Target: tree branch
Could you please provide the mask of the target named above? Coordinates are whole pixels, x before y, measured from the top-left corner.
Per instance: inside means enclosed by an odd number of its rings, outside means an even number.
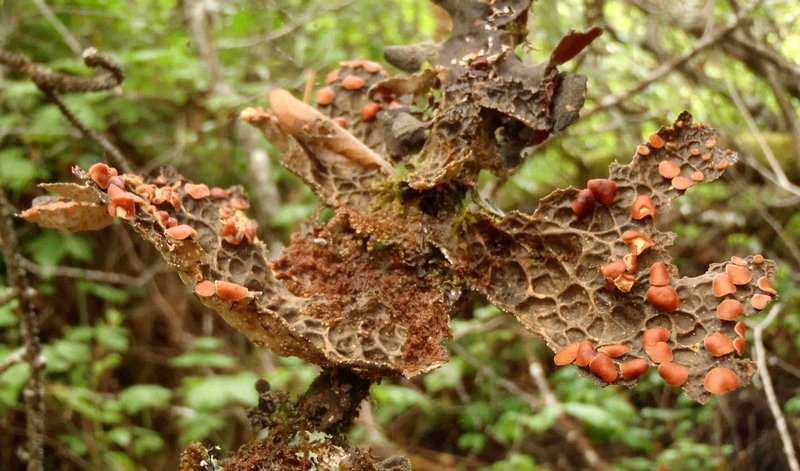
[[[584,460],[590,469],[597,470],[603,470],[608,469],[608,465],[598,454],[579,426],[574,423],[571,418],[563,413],[559,414],[558,422],[564,437],[571,444],[580,452]],[[530,357],[529,372],[535,383],[540,394],[544,401],[545,405],[554,406],[560,403],[553,393],[539,361],[532,353]]]
[[[49,5],[43,0],[33,0],[37,8],[53,27],[62,37],[64,41],[75,54],[80,55],[84,49],[78,40],[55,14]]]
[[[125,157],[118,148],[111,143],[106,137],[90,128],[77,117],[63,100],[57,92],[50,90],[43,90],[43,91],[73,126],[80,131],[83,136],[88,139],[93,141],[105,151],[115,166],[122,170],[123,173],[131,173],[132,167]]]
[[[87,66],[101,70],[90,76],[79,76],[55,72],[44,66],[33,62],[24,54],[12,52],[0,48],[0,63],[20,72],[34,82],[43,91],[48,90],[63,93],[89,92],[109,90],[121,84],[124,79],[124,73],[121,66],[112,59],[93,48],[86,49],[83,53],[84,62]]]
[[[767,365],[765,350],[762,338],[763,331],[773,322],[782,309],[782,305],[776,304],[770,311],[766,318],[754,327],[754,338],[756,361],[758,368],[758,373],[763,384],[766,397],[772,414],[775,420],[777,429],[783,445],[783,450],[791,471],[800,471],[800,465],[794,449],[791,436],[784,416],[777,399]]]
[[[727,76],[723,76],[726,85],[733,101],[746,122],[750,130],[753,134],[770,166],[779,186],[787,191],[800,196],[800,188],[789,180],[773,152],[766,139],[759,129],[753,117],[748,110],[739,92]]]
[[[121,66],[117,62],[93,48],[86,49],[83,53],[84,63],[89,67],[102,69],[93,76],[85,77],[54,72],[42,65],[34,63],[23,54],[10,52],[0,47],[0,63],[20,72],[34,82],[37,86],[59,109],[64,116],[81,132],[84,137],[97,143],[110,157],[114,165],[126,173],[131,171],[132,167],[122,153],[103,135],[92,130],[75,115],[61,98],[60,93],[88,92],[108,90],[117,86],[124,80],[124,73]]]
[[[762,0],[756,0],[748,6],[740,10],[731,24],[701,39],[693,48],[653,69],[650,73],[630,88],[622,92],[608,95],[599,99],[596,106],[581,114],[581,118],[585,119],[601,111],[618,106],[650,85],[667,75],[674,70],[682,66],[701,52],[720,42],[746,20],[754,9],[760,4]]]
[[[104,271],[65,266],[43,267],[25,258],[21,258],[19,262],[28,271],[40,277],[45,277],[52,276],[79,279],[83,279],[91,281],[139,287],[143,286],[147,283],[157,274],[167,270],[160,264],[156,264],[150,267],[138,276],[132,276],[124,274]]]
[[[34,301],[37,295],[20,260],[18,245],[13,225],[13,209],[6,199],[4,193],[0,187],[0,238],[3,248],[3,255],[9,283],[16,290],[18,302],[16,310],[21,320],[22,335],[25,340],[23,360],[30,365],[30,377],[23,393],[26,413],[27,451],[28,471],[43,471],[44,393],[42,379],[42,371],[46,360],[41,355],[41,345],[39,337],[39,327],[38,310]]]
[[[7,289],[4,293],[0,294],[0,305],[3,305],[9,302],[17,297],[17,293],[15,287],[10,287],[12,288]]]
[[[20,347],[5,358],[0,362],[0,374],[4,373],[8,369],[13,366],[24,361],[25,359],[26,347]]]
[[[219,49],[249,48],[262,43],[274,41],[280,38],[288,35],[306,24],[315,17],[323,14],[330,13],[343,8],[351,4],[355,0],[343,0],[333,5],[322,7],[326,3],[322,2],[299,15],[294,15],[292,21],[275,30],[263,35],[219,42]]]

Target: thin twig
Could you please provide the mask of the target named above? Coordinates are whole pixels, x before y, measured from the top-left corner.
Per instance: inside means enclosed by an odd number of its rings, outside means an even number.
[[[757,0],[739,11],[732,23],[714,33],[703,38],[690,50],[663,63],[654,69],[646,76],[630,88],[622,92],[605,96],[599,99],[596,106],[581,114],[581,118],[585,119],[601,111],[618,106],[650,85],[682,66],[701,52],[718,43],[743,23],[754,9],[760,4],[762,0]]]
[[[55,72],[40,64],[35,63],[23,54],[11,52],[0,48],[0,63],[20,72],[30,79],[42,90],[50,90],[62,93],[89,92],[109,90],[118,86],[124,79],[124,73],[121,66],[109,57],[102,54],[93,48],[86,49],[82,54],[84,62],[87,66],[100,69],[92,76],[80,76]]]
[[[800,250],[794,240],[795,238],[787,233],[782,226],[779,221],[774,218],[769,212],[769,208],[762,203],[762,210],[760,213],[761,217],[769,224],[795,259],[798,265],[800,265]]]
[[[795,157],[800,160],[800,126],[795,108],[791,102],[786,89],[783,84],[776,75],[776,71],[771,66],[765,66],[765,77],[773,92],[773,94],[780,110],[785,124],[791,134],[794,147]]]
[[[770,146],[758,127],[753,117],[747,108],[739,92],[727,76],[723,74],[723,78],[729,92],[736,106],[748,125],[748,127],[758,143],[774,174],[780,187],[794,194],[800,195],[800,188],[789,180],[782,168]]]
[[[25,360],[26,347],[23,346],[14,351],[0,362],[0,374],[1,374],[11,367]]]
[[[41,277],[47,277],[52,276],[79,279],[84,279],[90,281],[115,284],[125,285],[133,287],[139,287],[143,286],[147,283],[157,274],[168,270],[162,264],[155,264],[139,275],[134,277],[129,275],[105,271],[63,266],[43,267],[27,259],[23,258],[19,261],[27,270]]]
[[[103,135],[90,128],[80,120],[65,103],[57,92],[50,90],[44,90],[44,92],[73,126],[79,130],[84,137],[93,141],[99,145],[107,154],[111,159],[114,165],[120,169],[125,173],[131,172],[132,168],[125,156]]]
[[[581,454],[589,468],[597,470],[604,470],[608,468],[607,463],[599,456],[589,440],[586,437],[580,427],[575,424],[570,418],[563,413],[561,413],[558,419],[559,426],[564,429],[562,433],[565,439],[573,445]],[[535,355],[530,355],[529,372],[534,381],[545,404],[549,406],[555,406],[560,403],[553,393],[544,372],[541,364]]]
[[[239,39],[220,41],[218,45],[220,49],[250,48],[262,43],[274,41],[291,33],[308,23],[314,17],[330,13],[343,8],[351,4],[355,0],[345,0],[333,5],[325,6],[325,2],[321,2],[308,10],[298,15],[294,15],[293,20],[279,28],[264,35]]]
[[[737,46],[745,50],[745,54],[762,58],[769,62],[778,70],[785,75],[790,76],[785,79],[790,81],[800,81],[800,67],[786,58],[772,46],[763,41],[748,35],[741,37],[742,33],[735,33],[732,37],[732,42],[725,45],[729,46]]]
[[[12,288],[7,289],[4,293],[0,294],[0,305],[3,305],[7,303],[16,298],[18,293],[14,287],[10,287]]]
[[[42,471],[44,456],[43,440],[44,428],[44,390],[42,380],[42,373],[45,361],[42,355],[39,334],[38,308],[34,301],[37,296],[26,271],[19,262],[20,258],[18,244],[13,225],[13,216],[15,212],[6,199],[2,188],[0,188],[0,237],[9,285],[14,287],[18,295],[18,303],[16,311],[21,320],[21,327],[25,345],[24,360],[30,365],[30,375],[23,394],[26,414],[27,448],[27,471]]]
[[[458,330],[453,333],[453,341],[455,342],[469,335],[487,332],[502,328],[508,322],[508,317],[503,315],[499,315],[485,322],[475,324],[471,326]]]
[[[84,49],[80,42],[69,30],[64,24],[55,14],[48,4],[43,0],[33,0],[37,8],[53,27],[60,34],[67,45],[75,54],[80,56]]]
[[[776,304],[770,311],[766,317],[758,324],[754,327],[754,346],[759,376],[762,382],[767,400],[783,445],[783,450],[791,471],[800,471],[800,466],[793,445],[791,436],[789,432],[785,417],[778,402],[767,366],[765,349],[763,343],[762,336],[763,332],[774,320],[782,310],[782,305]]]
[[[252,181],[252,190],[258,201],[258,215],[263,220],[269,220],[280,205],[281,198],[272,175],[272,163],[267,152],[257,143],[257,131],[249,126],[241,126],[237,129],[241,138],[240,142],[248,158],[249,171],[249,177]]]
[[[769,363],[774,365],[791,375],[800,380],[800,368],[798,368],[794,365],[784,360],[777,356],[774,355],[769,357]]]
[[[185,13],[189,28],[189,32],[196,47],[200,55],[204,60],[208,66],[211,84],[210,88],[213,90],[222,82],[222,69],[217,50],[211,31],[211,12],[207,1],[201,0],[196,0],[185,3]]]
[[[61,97],[61,93],[86,92],[109,90],[119,85],[124,79],[124,72],[121,66],[111,58],[101,53],[94,48],[84,50],[82,56],[85,64],[90,67],[101,69],[93,75],[86,77],[59,73],[55,72],[44,66],[33,62],[23,54],[10,52],[0,48],[0,63],[12,68],[26,75],[59,109],[64,116],[81,132],[84,137],[97,143],[110,157],[114,165],[126,173],[131,171],[132,167],[122,153],[103,135],[91,129],[80,120],[69,108]]]
[[[541,407],[541,401],[531,394],[525,391],[515,383],[498,375],[495,371],[488,367],[458,344],[454,342],[449,345],[450,349],[482,374],[486,376],[499,386],[523,400],[527,402],[530,407],[535,410]]]

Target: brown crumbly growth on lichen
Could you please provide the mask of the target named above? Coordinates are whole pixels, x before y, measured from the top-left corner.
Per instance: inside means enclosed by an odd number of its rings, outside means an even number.
[[[725,264],[711,266],[706,274],[693,278],[680,278],[667,250],[676,235],[658,230],[653,223],[688,186],[714,180],[738,157],[716,147],[717,132],[683,112],[672,126],[660,130],[639,147],[630,165],[612,164],[608,178],[618,185],[611,204],[597,203],[576,215],[572,207],[578,189],[557,190],[542,200],[535,214],[498,213],[474,191],[479,170],[487,169],[500,176],[511,173],[523,162],[523,149],[572,124],[578,117],[586,91],[586,78],[556,69],[598,38],[600,29],[567,33],[544,64],[526,65],[513,52],[525,37],[529,0],[464,1],[446,0],[439,2],[453,17],[453,35],[441,44],[391,47],[385,51],[388,62],[413,75],[390,77],[373,62],[351,60],[326,77],[325,102],[314,110],[280,89],[270,93],[273,109],[248,108],[240,118],[258,128],[283,151],[283,164],[305,180],[324,204],[334,209],[335,217],[327,223],[308,222],[277,261],[268,265],[264,246],[254,238],[254,223],[247,218],[240,189],[212,198],[159,202],[156,213],[138,208],[135,217],[124,214],[141,235],[155,244],[191,287],[200,279],[233,282],[249,288],[246,298],[232,303],[213,295],[201,299],[255,342],[284,355],[296,355],[323,366],[351,368],[366,376],[420,373],[445,361],[441,343],[449,337],[447,322],[465,286],[481,293],[540,337],[555,351],[586,338],[595,346],[625,344],[628,353],[611,360],[614,365],[640,358],[654,365],[642,347],[642,332],[654,326],[668,327],[674,362],[690,370],[683,388],[689,396],[704,403],[710,395],[703,388],[704,374],[716,366],[736,371],[741,386],[747,383],[754,370],[751,362],[732,353],[715,358],[704,349],[703,338],[718,331],[734,339],[734,321],[719,320],[715,312],[722,299],[737,299],[752,313],[752,295],[761,293],[755,280],[774,277],[775,263],[751,257],[740,260],[753,276],[724,297],[714,296],[711,279],[725,272]],[[666,264],[681,302],[672,313],[647,302],[649,266],[658,261]],[[606,280],[600,269],[630,252],[621,235],[627,231],[641,231],[654,242],[618,280]],[[188,224],[199,232],[195,240],[176,241],[164,236],[165,225]],[[656,214],[633,220],[630,208],[638,195],[652,199]],[[172,174],[158,185],[178,185],[182,178]],[[632,387],[637,381],[618,378],[613,382]],[[128,184],[124,190],[135,192],[138,185]]]
[[[306,298],[319,295],[320,301],[307,310],[308,315],[319,319],[334,331],[357,333],[357,336],[342,336],[340,350],[359,353],[374,350],[381,352],[399,352],[406,364],[401,365],[401,369],[411,371],[416,366],[446,361],[446,353],[441,344],[441,333],[449,331],[447,311],[449,304],[445,287],[428,271],[416,269],[405,261],[396,246],[369,248],[369,239],[357,233],[351,226],[346,212],[341,212],[325,224],[315,223],[305,230],[294,235],[289,246],[284,249],[281,258],[271,263],[277,279],[282,281],[294,295]]]
[[[209,454],[206,448],[199,442],[190,442],[180,455],[179,470],[182,471],[200,471],[207,468],[207,464],[210,460]]]
[[[401,465],[405,460],[396,458],[377,462],[368,452],[349,445],[341,436],[352,426],[360,403],[368,396],[370,382],[349,371],[333,369],[324,371],[318,376],[305,393],[292,402],[282,392],[260,391],[258,404],[248,414],[256,430],[269,429],[266,439],[252,442],[249,447],[244,447],[226,459],[223,465],[225,470],[273,470],[314,469],[330,471],[370,471],[383,470],[410,471],[410,467]],[[394,467],[383,467],[384,463],[393,461],[401,463]]]

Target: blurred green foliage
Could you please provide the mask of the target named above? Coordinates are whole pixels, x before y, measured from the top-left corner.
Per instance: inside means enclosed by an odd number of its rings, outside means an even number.
[[[314,2],[310,0],[142,1],[52,0],[45,3],[78,41],[114,56],[128,70],[124,84],[114,92],[67,96],[66,102],[88,126],[105,133],[140,167],[152,172],[167,163],[194,180],[220,186],[243,184],[252,197],[262,236],[277,251],[293,229],[319,206],[309,190],[278,164],[279,154],[235,120],[242,107],[264,105],[266,90],[280,86],[301,94],[310,76],[316,87],[339,61],[356,57],[381,58],[383,46],[441,38],[448,25],[441,15],[424,0]],[[99,234],[67,234],[19,225],[23,254],[39,267],[39,289],[51,302],[42,319],[46,375],[48,469],[138,470],[175,468],[179,452],[192,439],[218,444],[230,452],[253,436],[245,412],[257,402],[253,382],[265,375],[275,388],[299,394],[319,370],[294,358],[281,358],[255,348],[197,303],[169,273],[146,276],[148,267],[162,263],[150,248],[137,244],[116,226]],[[535,470],[581,467],[580,451],[564,438],[581,432],[613,469],[751,469],[754,463],[783,466],[779,450],[758,445],[773,425],[759,388],[754,386],[699,407],[649,373],[635,391],[597,387],[571,367],[555,370],[542,342],[478,299],[453,322],[452,361],[414,380],[386,380],[372,389],[372,414],[361,418],[352,433],[354,442],[439,463],[436,469]],[[800,160],[770,84],[737,58],[716,46],[646,88],[619,107],[595,114],[547,143],[506,182],[483,174],[481,185],[500,208],[531,211],[549,191],[604,175],[610,161],[627,162],[638,142],[686,108],[721,131],[726,145],[741,150],[745,159],[720,181],[692,188],[660,222],[677,233],[673,256],[685,275],[701,274],[709,263],[748,253],[764,253],[782,266],[774,286],[781,292],[782,317],[767,333],[768,349],[779,365],[771,369],[782,405],[795,427],[800,426],[800,385],[796,365],[800,363],[800,221],[797,198],[778,189],[746,163],[765,159],[756,137],[731,99],[724,78],[731,78],[789,177],[798,180]],[[660,64],[697,44],[696,25],[729,24],[734,14],[732,2],[537,1],[532,9],[526,61],[542,61],[567,29],[603,25],[607,33],[587,53],[563,67],[589,76],[588,110],[607,94],[631,88]],[[65,181],[72,165],[88,166],[104,158],[97,146],[83,139],[32,84],[0,68],[0,183],[19,209],[28,206],[40,181]],[[55,70],[89,73],[36,2],[0,0],[0,46],[21,51]],[[0,469],[14,469],[25,430],[21,392],[29,369],[19,364],[0,374],[0,449]],[[770,1],[755,11],[748,29],[787,58],[800,58],[800,16],[792,2]],[[0,360],[13,352],[21,342],[13,301],[0,306]],[[141,282],[114,285],[58,271],[65,266],[143,276]],[[528,371],[531,361],[541,362],[556,401],[547,405]],[[267,161],[255,160],[253,150],[268,149]],[[206,34],[213,53],[199,53]],[[375,438],[379,429],[392,447]],[[785,97],[800,110],[797,96]]]

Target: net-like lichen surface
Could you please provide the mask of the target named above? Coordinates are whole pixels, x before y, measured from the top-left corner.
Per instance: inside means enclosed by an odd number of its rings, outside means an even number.
[[[621,343],[627,352],[612,359],[612,367],[639,358],[657,367],[641,340],[646,329],[666,326],[672,361],[689,371],[682,386],[689,396],[704,403],[709,395],[705,374],[717,367],[735,372],[737,386],[747,384],[754,365],[737,351],[715,356],[706,351],[705,337],[720,332],[732,340],[741,335],[734,320],[720,319],[716,310],[725,298],[741,301],[747,315],[762,307],[776,265],[757,256],[736,260],[753,278],[718,296],[711,281],[725,276],[728,263],[712,265],[704,276],[681,278],[667,253],[675,234],[658,230],[651,217],[633,218],[632,207],[637,196],[650,196],[657,219],[688,186],[714,180],[738,157],[716,147],[717,132],[684,113],[637,148],[629,165],[612,164],[608,178],[617,184],[612,202],[574,210],[578,189],[557,190],[542,200],[534,214],[500,213],[476,194],[476,179],[482,169],[506,176],[522,164],[525,149],[576,121],[586,92],[586,78],[557,70],[599,36],[600,29],[566,34],[545,64],[525,65],[514,51],[527,35],[528,1],[439,1],[453,19],[452,36],[441,44],[387,47],[386,60],[411,75],[390,76],[378,63],[363,60],[347,62],[329,74],[313,108],[279,89],[270,94],[272,109],[248,108],[240,118],[258,128],[283,151],[283,163],[306,181],[334,216],[327,220],[316,215],[295,234],[279,258],[269,263],[265,246],[255,238],[255,223],[246,214],[246,200],[240,188],[204,192],[170,171],[154,178],[135,175],[116,176],[121,190],[137,197],[133,214],[121,213],[142,237],[156,245],[187,285],[194,286],[201,300],[254,341],[284,355],[296,355],[325,367],[348,367],[366,376],[414,375],[447,361],[443,344],[449,337],[448,320],[466,289],[477,291],[543,339],[556,352],[585,339],[597,347]],[[24,216],[40,224],[75,230],[98,229],[110,221],[65,224],[65,214],[111,207],[117,217],[115,198],[82,171],[86,185],[52,187],[61,197],[33,207]],[[638,269],[627,271],[620,289],[601,269],[631,253],[622,236],[627,231],[640,231],[655,243],[636,258]],[[648,301],[650,266],[656,262],[666,262],[680,303],[670,312]],[[229,282],[246,289],[245,295],[228,295],[207,282]],[[197,232],[184,237],[173,228],[186,224]],[[637,379],[615,376],[613,382],[633,387]]]

